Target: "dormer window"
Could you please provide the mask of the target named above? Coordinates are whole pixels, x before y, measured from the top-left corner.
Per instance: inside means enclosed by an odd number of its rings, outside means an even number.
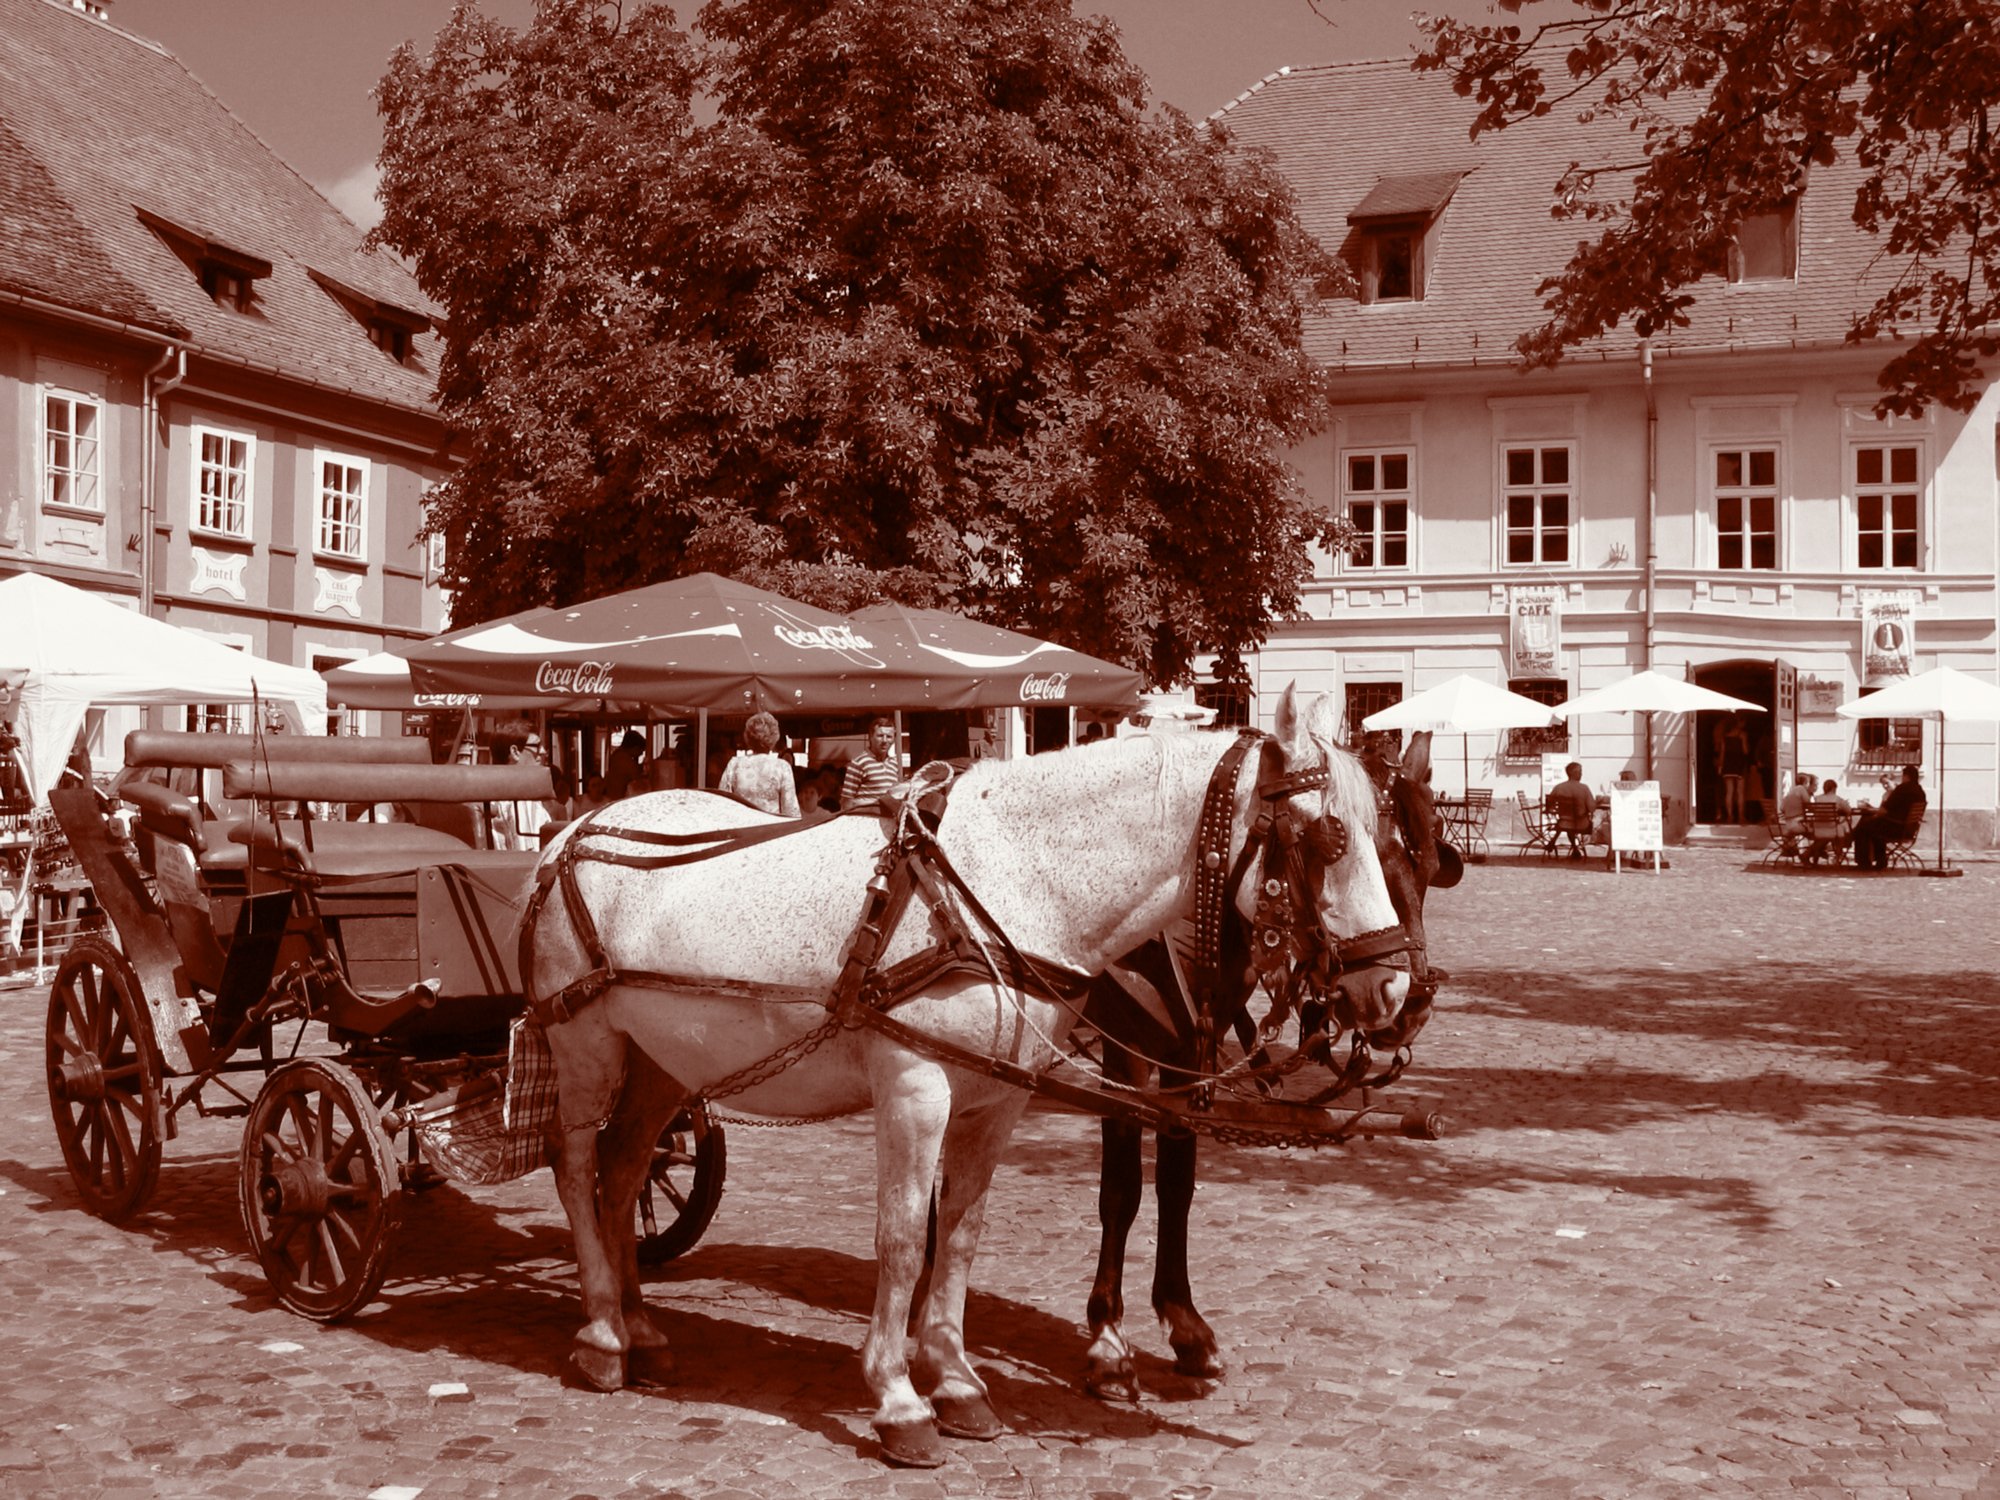
[[[432,327],[430,318],[425,314],[393,303],[314,268],[308,268],[308,275],[362,326],[370,342],[398,363],[406,363],[410,357],[414,338]]]
[[[1366,303],[1424,300],[1430,265],[1435,255],[1442,213],[1466,173],[1453,171],[1382,177],[1347,217],[1353,231],[1348,245],[1361,285],[1361,300]]]
[[[1793,197],[1771,212],[1747,217],[1739,223],[1729,245],[1727,273],[1731,283],[1795,279],[1797,274],[1797,198]]]
[[[142,207],[135,210],[141,222],[154,232],[193,273],[204,291],[219,305],[240,312],[251,312],[255,297],[255,283],[272,275],[272,262],[229,244],[205,230]]]

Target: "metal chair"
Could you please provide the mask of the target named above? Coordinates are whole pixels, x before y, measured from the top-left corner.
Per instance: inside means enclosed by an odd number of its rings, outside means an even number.
[[[1769,864],[1788,860],[1797,865],[1803,861],[1806,845],[1805,835],[1785,830],[1777,813],[1773,810],[1767,814],[1767,827],[1770,841],[1763,855],[1762,863]]]
[[[1916,851],[1916,846],[1920,839],[1926,814],[1920,812],[1918,816],[1906,824],[1903,831],[1885,843],[1885,868],[1900,868],[1916,870],[1923,868],[1923,861]]]
[[[1490,851],[1486,835],[1493,799],[1493,791],[1489,788],[1474,788],[1466,791],[1463,827],[1467,846],[1463,852],[1469,857],[1484,858]]]
[[[1535,804],[1526,792],[1516,792],[1518,818],[1524,835],[1517,852],[1525,853],[1538,851],[1546,856],[1552,854],[1555,847],[1556,829],[1553,815]]]
[[[1817,863],[1823,860],[1831,865],[1845,863],[1848,858],[1845,839],[1851,825],[1851,816],[1841,803],[1834,799],[1815,799],[1808,804],[1806,815],[1806,831],[1802,855],[1806,862]]]

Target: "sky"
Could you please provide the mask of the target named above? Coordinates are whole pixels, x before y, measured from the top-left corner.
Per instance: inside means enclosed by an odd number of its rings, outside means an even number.
[[[451,0],[104,0],[113,24],[164,45],[265,142],[357,222],[368,227],[380,214],[372,199],[381,133],[370,94],[394,48],[407,39],[426,43],[451,12]],[[1282,67],[1408,55],[1418,35],[1409,0],[1321,0],[1322,19],[1307,0],[1072,0],[1078,12],[1106,14],[1120,26],[1127,55],[1150,77],[1156,97],[1200,119]],[[532,13],[532,0],[484,0],[486,10],[517,25]],[[1486,13],[1480,0],[1418,0],[1425,9],[1469,16]],[[685,0],[677,9],[690,15],[700,0]]]

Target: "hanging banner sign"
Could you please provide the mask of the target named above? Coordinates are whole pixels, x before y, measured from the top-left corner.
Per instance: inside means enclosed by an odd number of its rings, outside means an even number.
[[[1862,686],[1875,687],[1915,675],[1915,616],[1920,596],[1917,590],[1863,590],[1859,592],[1862,627]]]
[[[1510,678],[1553,678],[1561,676],[1561,606],[1564,590],[1561,586],[1516,586],[1509,590],[1510,645],[1508,674]]]

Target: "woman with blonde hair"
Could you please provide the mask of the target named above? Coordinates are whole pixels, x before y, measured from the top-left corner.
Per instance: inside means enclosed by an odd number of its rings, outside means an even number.
[[[776,752],[780,731],[776,719],[768,713],[760,712],[749,720],[744,732],[745,749],[740,749],[724,769],[718,782],[718,790],[764,811],[788,818],[800,817],[793,767]]]

